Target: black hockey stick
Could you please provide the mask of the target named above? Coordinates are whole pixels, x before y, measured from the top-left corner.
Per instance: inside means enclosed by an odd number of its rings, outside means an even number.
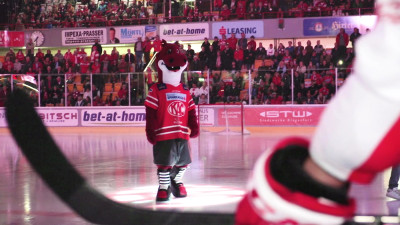
[[[92,188],[80,174],[75,169],[62,153],[52,138],[36,112],[30,99],[22,90],[17,90],[8,97],[6,105],[6,115],[9,128],[13,136],[32,167],[42,178],[53,191],[72,209],[83,218],[92,223],[101,224],[119,224],[142,225],[150,225],[154,224],[161,225],[165,224],[182,225],[190,224],[207,225],[226,225],[234,223],[234,214],[212,213],[199,213],[164,211],[153,211],[134,207],[118,203],[109,199],[99,192]]]

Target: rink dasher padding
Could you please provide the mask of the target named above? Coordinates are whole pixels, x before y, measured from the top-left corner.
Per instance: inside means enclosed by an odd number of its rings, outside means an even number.
[[[320,117],[326,105],[238,105],[226,104],[224,105],[200,105],[196,107],[200,124],[203,130],[212,132],[227,129],[239,131],[243,129],[248,129],[262,132],[264,128],[273,127],[316,127]],[[44,123],[48,127],[144,127],[146,119],[145,110],[144,106],[132,106],[130,107],[39,107],[35,109]],[[0,108],[0,127],[7,127],[4,108]]]

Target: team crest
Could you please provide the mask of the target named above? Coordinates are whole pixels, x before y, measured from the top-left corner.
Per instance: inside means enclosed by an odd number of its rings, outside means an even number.
[[[173,116],[182,117],[185,115],[186,111],[186,109],[185,104],[179,101],[175,101],[170,104],[169,105],[167,109],[169,114]]]

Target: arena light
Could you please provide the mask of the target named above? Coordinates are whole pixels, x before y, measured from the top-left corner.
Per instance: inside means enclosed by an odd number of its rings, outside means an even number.
[[[107,196],[115,201],[128,204],[133,204],[141,207],[155,209],[159,209],[172,208],[177,209],[181,208],[183,209],[205,207],[222,205],[235,203],[239,202],[245,193],[245,190],[235,187],[197,184],[195,185],[186,185],[188,193],[188,197],[184,198],[176,198],[171,195],[171,200],[165,203],[159,204],[155,203],[155,198],[158,186],[150,186],[138,187],[109,194]]]
[[[338,63],[338,65],[343,65],[344,61],[343,63],[343,60],[339,60]]]

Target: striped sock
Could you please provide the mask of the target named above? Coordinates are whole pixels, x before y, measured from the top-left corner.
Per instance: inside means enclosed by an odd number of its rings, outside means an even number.
[[[178,168],[178,172],[175,177],[174,180],[177,184],[179,183],[183,183],[183,180],[182,182],[184,174],[187,168],[185,167],[180,167],[182,168]]]
[[[170,185],[170,170],[160,170],[162,171],[158,171],[159,185],[160,187],[158,188],[163,189],[167,190]]]

